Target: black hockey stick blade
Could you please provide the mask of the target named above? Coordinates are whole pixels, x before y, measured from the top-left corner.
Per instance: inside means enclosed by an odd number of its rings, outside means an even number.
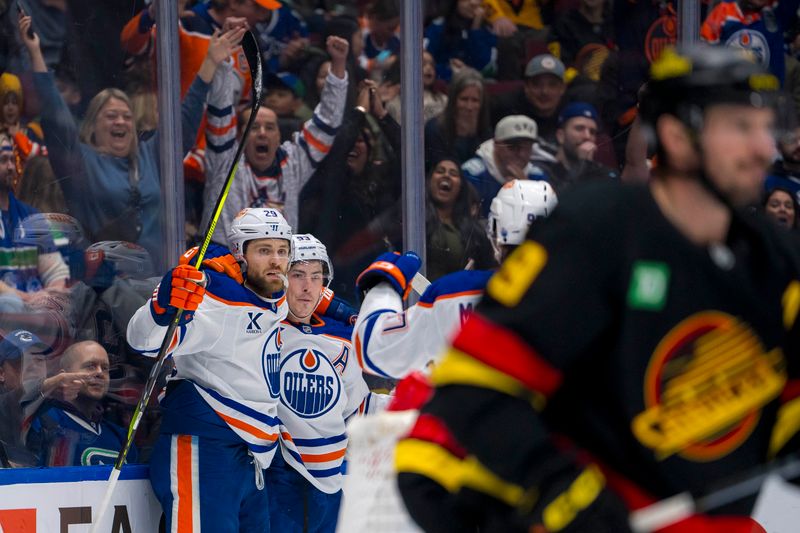
[[[263,72],[261,58],[261,54],[256,37],[251,31],[247,31],[244,36],[241,43],[250,71],[251,76],[253,104],[256,107],[260,105],[263,89]]]
[[[261,54],[255,35],[250,31],[246,31],[241,44],[251,73],[251,111],[236,152],[222,189],[218,197],[202,244],[197,255],[195,266],[199,268],[215,230],[218,221],[241,157],[250,131],[259,109],[263,95],[263,71],[261,59]]]

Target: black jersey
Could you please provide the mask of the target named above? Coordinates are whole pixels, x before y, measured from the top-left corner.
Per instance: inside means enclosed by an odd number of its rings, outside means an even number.
[[[795,432],[778,423],[780,405],[787,400],[788,383],[798,376],[798,309],[800,305],[800,263],[794,242],[757,216],[736,214],[724,245],[703,248],[692,243],[665,218],[647,188],[597,182],[571,192],[549,219],[532,226],[529,236],[488,283],[485,297],[432,377],[438,390],[423,412],[442,420],[462,446],[501,478],[523,488],[529,513],[547,517],[547,506],[565,526],[606,492],[605,478],[567,458],[552,436],[558,434],[637,486],[646,497],[660,498],[686,490],[701,494],[709,484],[765,462],[784,449]]]

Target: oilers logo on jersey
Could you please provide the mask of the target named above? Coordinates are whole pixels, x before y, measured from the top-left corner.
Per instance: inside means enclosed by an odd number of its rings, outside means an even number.
[[[282,345],[281,333],[283,329],[281,326],[272,331],[263,346],[262,351],[262,367],[264,376],[267,382],[270,394],[272,398],[278,398],[280,395],[280,349]]]
[[[755,59],[762,65],[768,67],[770,63],[770,48],[765,36],[760,32],[751,30],[746,27],[735,32],[729,37],[725,43],[726,46],[739,48],[752,54]]]
[[[320,351],[306,348],[302,348],[294,351],[285,357],[280,367],[280,373],[283,379],[280,395],[281,402],[299,417],[306,418],[317,417],[329,411],[337,402],[341,393],[341,383],[336,369],[327,357]]]

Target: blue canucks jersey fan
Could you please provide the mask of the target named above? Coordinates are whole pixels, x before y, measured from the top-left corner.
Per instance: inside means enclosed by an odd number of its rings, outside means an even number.
[[[476,151],[476,156],[462,164],[462,171],[467,179],[477,190],[481,199],[480,216],[486,218],[492,200],[504,184],[514,179],[523,180],[547,180],[547,175],[538,167],[530,163],[534,143],[537,139],[537,124],[531,119],[523,115],[510,115],[500,120],[495,127],[494,138],[483,142]]]
[[[261,52],[268,71],[275,72],[285,70],[296,71],[299,63],[307,57],[308,39],[308,31],[305,21],[291,6],[285,3],[278,8],[268,11],[267,19],[256,25],[256,30],[259,37]]]
[[[39,466],[113,465],[120,449],[124,446],[127,434],[124,428],[103,420],[103,410],[102,401],[109,389],[109,358],[104,348],[95,341],[82,341],[72,345],[60,356],[59,363],[61,372],[74,373],[81,382],[80,388],[73,389],[71,394],[58,398],[47,399],[38,409],[30,425],[25,439],[26,447],[38,457]],[[128,461],[135,462],[137,456],[135,448],[130,450]]]
[[[15,242],[17,231],[27,218],[38,213],[36,209],[18,200],[15,196],[13,190],[17,175],[12,142],[6,133],[0,133],[0,311],[9,312],[23,312],[29,294],[45,288],[63,288],[69,275],[69,271],[52,241],[48,239],[46,247],[36,246],[42,243]]]

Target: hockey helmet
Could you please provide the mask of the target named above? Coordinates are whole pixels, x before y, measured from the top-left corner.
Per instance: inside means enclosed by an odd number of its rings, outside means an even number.
[[[640,107],[641,120],[652,136],[657,119],[664,114],[674,115],[693,130],[697,131],[702,127],[703,111],[706,107],[716,104],[737,104],[755,107],[769,107],[778,104],[780,83],[778,79],[767,71],[744,51],[729,47],[696,44],[686,47],[665,49],[656,61],[651,64],[650,78],[643,92]]]
[[[323,265],[323,273],[325,277],[325,287],[329,286],[333,278],[333,266],[327,252],[326,246],[314,236],[310,234],[292,235],[292,258],[289,266],[298,262],[317,261],[321,261]]]
[[[42,254],[68,248],[77,248],[83,251],[89,244],[79,222],[71,216],[61,213],[34,213],[24,218],[14,231],[14,241],[16,245],[36,246]]]
[[[112,266],[114,274],[126,277],[145,278],[153,274],[153,265],[151,257],[148,251],[140,245],[124,241],[100,241],[89,246],[86,251],[87,265],[95,264],[99,261],[107,262]]]
[[[523,180],[513,180],[506,183],[491,202],[488,218],[489,233],[494,243],[498,245],[519,245],[524,241],[529,227],[534,220],[549,216],[558,203],[557,197],[551,185],[545,181]]]
[[[236,215],[227,236],[230,250],[236,260],[246,264],[244,256],[245,243],[251,240],[266,238],[283,239],[289,242],[291,259],[292,235],[291,227],[280,212],[274,209],[258,208],[245,208]]]
[[[15,228],[13,237],[15,246],[35,246],[40,254],[59,252],[70,270],[70,278],[75,279],[82,279],[84,252],[90,243],[83,231],[79,222],[71,216],[61,213],[34,213],[24,218]]]

